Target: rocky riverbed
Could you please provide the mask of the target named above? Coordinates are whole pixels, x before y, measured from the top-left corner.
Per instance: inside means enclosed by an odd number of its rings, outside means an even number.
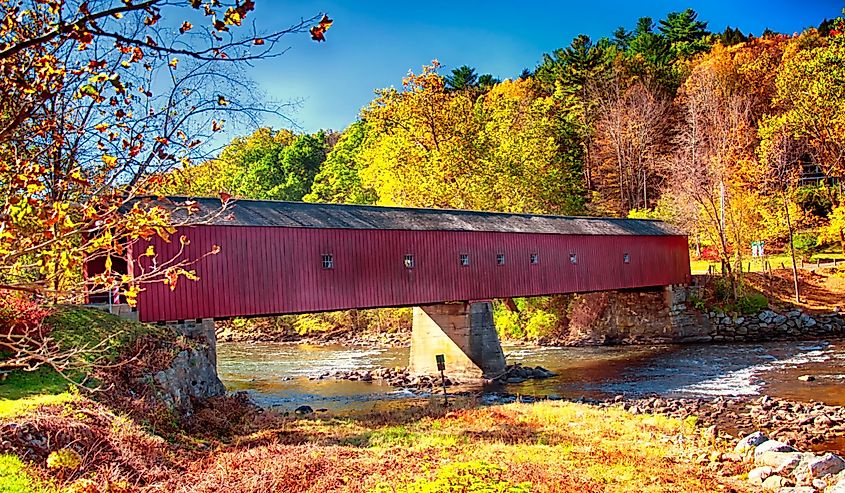
[[[325,372],[317,376],[309,377],[313,380],[335,379],[340,380],[369,382],[379,380],[393,387],[416,390],[421,390],[444,385],[448,387],[465,383],[454,377],[447,376],[443,378],[437,375],[412,375],[409,368],[378,368],[371,370],[346,370],[330,372]],[[521,383],[530,379],[543,379],[552,377],[556,374],[540,366],[531,367],[516,364],[507,366],[503,373],[488,382],[493,381],[512,384]]]
[[[718,457],[717,460],[736,460],[736,457],[741,457],[743,462],[755,466],[747,474],[748,482],[767,491],[775,491],[779,493],[845,493],[845,461],[838,455],[829,452],[820,455],[810,452],[804,452],[782,441],[771,439],[765,434],[758,431],[745,437],[738,442],[733,452],[729,457]]]

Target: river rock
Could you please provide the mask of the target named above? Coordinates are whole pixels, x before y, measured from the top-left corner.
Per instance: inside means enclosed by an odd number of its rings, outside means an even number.
[[[793,482],[783,476],[775,475],[771,475],[764,480],[762,484],[762,489],[769,491],[777,491],[781,489],[786,487],[793,486]]]
[[[735,452],[738,453],[743,454],[750,450],[754,449],[761,444],[769,440],[769,438],[761,432],[757,431],[745,437],[737,444],[735,448]]]
[[[796,449],[782,442],[775,440],[768,440],[756,446],[754,450],[754,454],[755,460],[759,456],[766,452],[797,452]]]
[[[757,467],[748,472],[747,476],[749,482],[757,486],[761,486],[764,480],[773,474],[773,468],[769,466],[760,466],[762,467]]]
[[[779,452],[767,451],[760,454],[755,454],[754,461],[755,465],[760,466],[767,466],[772,467],[775,471],[789,473],[800,464],[802,458],[802,454],[798,452]]]
[[[814,478],[822,478],[845,470],[845,460],[835,454],[827,453],[822,456],[810,461],[808,465],[811,477]]]
[[[798,380],[806,382],[810,382],[815,380],[815,377],[811,375],[803,375],[798,377]]]
[[[845,478],[841,478],[832,488],[830,488],[825,492],[828,493],[845,493]]]

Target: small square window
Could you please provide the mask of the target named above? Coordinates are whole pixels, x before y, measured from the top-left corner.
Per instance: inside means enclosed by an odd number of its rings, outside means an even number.
[[[577,264],[577,254],[573,253],[570,253],[569,258],[571,263],[573,264]]]
[[[470,265],[469,255],[467,254],[460,254],[459,256],[459,260],[460,264],[462,267],[466,267]]]
[[[530,263],[531,265],[535,265],[539,263],[539,256],[537,253],[534,253],[530,254]]]
[[[505,265],[505,254],[501,253],[500,253],[496,255],[496,259],[497,265]]]
[[[628,253],[624,253],[623,256],[623,261],[625,264],[629,264],[630,262],[630,256]]]
[[[331,254],[323,254],[322,257],[322,265],[323,269],[333,269],[334,265],[333,264],[333,255]]]
[[[415,261],[414,256],[410,254],[406,254],[404,257],[404,264],[405,268],[409,269],[413,269],[415,266]]]

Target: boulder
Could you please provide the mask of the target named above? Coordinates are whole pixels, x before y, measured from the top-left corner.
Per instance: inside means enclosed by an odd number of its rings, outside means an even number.
[[[830,475],[837,474],[845,469],[845,460],[835,454],[827,453],[822,456],[810,461],[808,465],[811,477],[814,478],[823,478]]]
[[[314,413],[313,409],[310,406],[306,405],[302,405],[295,409],[294,413],[298,415],[305,415]]]
[[[751,434],[745,437],[738,442],[735,448],[736,453],[744,454],[748,451],[753,449],[759,445],[769,440],[767,436],[762,433],[758,431]]]
[[[775,440],[768,440],[756,446],[754,450],[754,454],[755,460],[759,456],[766,452],[797,452],[796,449],[782,442]]]
[[[799,465],[802,458],[802,454],[797,452],[777,452],[767,451],[760,454],[755,454],[754,462],[756,466],[768,466],[779,472],[789,473]]]

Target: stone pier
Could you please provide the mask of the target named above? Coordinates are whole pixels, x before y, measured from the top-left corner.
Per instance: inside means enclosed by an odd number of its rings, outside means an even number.
[[[413,374],[438,374],[435,356],[442,353],[445,357],[446,375],[469,379],[494,378],[505,371],[505,360],[501,345],[494,326],[492,302],[487,301],[482,302],[464,302],[414,307],[411,349],[410,354],[410,369]]]

